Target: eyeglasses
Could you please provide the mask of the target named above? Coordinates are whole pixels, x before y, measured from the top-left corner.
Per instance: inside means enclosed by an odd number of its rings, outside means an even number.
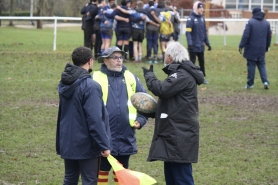
[[[107,57],[109,58],[115,60],[113,61],[123,60],[125,58],[122,56],[110,56],[112,57]]]

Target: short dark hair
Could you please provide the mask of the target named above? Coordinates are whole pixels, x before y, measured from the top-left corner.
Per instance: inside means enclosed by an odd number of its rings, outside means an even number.
[[[91,49],[82,46],[77,48],[72,52],[72,58],[73,64],[77,66],[81,66],[87,63],[92,57],[92,53]]]
[[[127,5],[127,1],[126,0],[122,0],[121,3],[122,6],[126,6]]]

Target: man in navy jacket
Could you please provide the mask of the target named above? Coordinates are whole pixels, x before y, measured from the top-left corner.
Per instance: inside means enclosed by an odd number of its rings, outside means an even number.
[[[267,74],[265,64],[265,54],[270,46],[271,42],[271,37],[272,33],[271,31],[269,22],[264,19],[265,15],[258,6],[252,10],[253,17],[247,22],[241,41],[239,45],[239,51],[241,55],[244,47],[244,52],[243,56],[247,59],[247,65],[248,71],[247,84],[244,88],[253,88],[254,83],[255,71],[257,65],[260,75],[260,76],[265,89],[269,89],[269,82],[267,78]]]
[[[58,86],[59,96],[60,99],[57,123],[56,144],[56,152],[64,159],[65,169],[64,184],[78,184],[79,176],[81,172],[82,185],[97,185],[98,171],[100,156],[107,157],[110,153],[110,131],[109,126],[108,113],[104,105],[102,98],[102,91],[100,85],[96,82],[92,80],[90,73],[92,69],[93,62],[91,49],[84,47],[78,47],[73,51],[72,56],[73,65],[69,63],[67,64],[61,76],[61,80]]]

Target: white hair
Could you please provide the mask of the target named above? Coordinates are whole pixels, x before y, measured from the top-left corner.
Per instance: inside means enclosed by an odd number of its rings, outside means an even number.
[[[169,42],[168,42],[165,54],[165,56],[170,55],[172,57],[173,61],[181,63],[182,61],[186,61],[189,60],[188,52],[186,48],[182,46],[179,42],[171,41]]]

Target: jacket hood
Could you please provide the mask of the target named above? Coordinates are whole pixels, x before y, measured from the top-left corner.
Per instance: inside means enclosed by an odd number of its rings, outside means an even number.
[[[174,62],[173,63],[169,65],[164,68],[163,69],[164,72],[169,75],[170,74],[174,72],[179,68],[185,69],[188,73],[190,73],[195,80],[198,85],[202,84],[204,80],[204,76],[202,71],[201,71],[199,66],[195,66],[191,61],[184,61],[180,63]]]
[[[265,13],[263,12],[258,12],[254,14],[253,14],[252,18],[259,20],[263,20],[265,16]]]
[[[58,86],[58,88],[59,94],[67,98],[70,98],[74,91],[77,86],[79,85],[83,78],[91,78],[91,76],[88,71],[78,66],[68,63],[67,62],[65,69],[62,73],[61,78],[61,80]]]
[[[124,73],[127,68],[123,65],[122,70],[121,72],[113,71],[109,70],[105,64],[102,64],[101,67],[101,72],[105,73],[106,74],[108,75],[106,76],[115,76],[113,77],[123,76]]]

